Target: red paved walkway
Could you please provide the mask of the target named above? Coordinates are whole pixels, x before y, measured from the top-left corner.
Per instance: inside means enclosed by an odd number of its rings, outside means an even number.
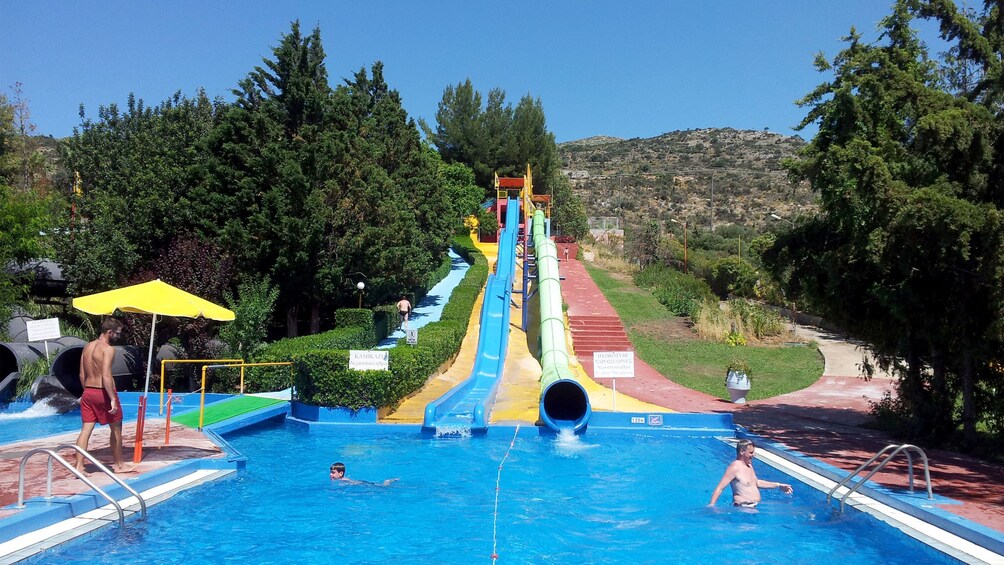
[[[847,375],[846,363],[841,364],[840,374],[825,375],[808,388],[774,398],[738,405],[683,387],[661,375],[636,356],[635,360],[636,378],[619,380],[618,390],[641,400],[682,412],[732,412],[736,423],[765,438],[850,472],[886,445],[899,442],[884,433],[859,427],[868,419],[869,400],[878,400],[889,383],[878,379],[867,382],[862,378]],[[928,449],[933,487],[936,493],[953,499],[963,504],[943,505],[943,509],[1004,533],[1004,469],[959,454]],[[617,315],[579,261],[569,260],[561,263],[563,300],[567,303],[570,324],[587,327],[591,320],[608,326],[607,318]],[[900,465],[894,462],[872,479],[885,485],[906,487],[905,457]],[[592,360],[580,357],[579,361],[592,376]],[[832,349],[830,355],[846,355]],[[838,366],[828,360],[827,367]],[[820,346],[825,357],[828,350]],[[573,325],[573,343],[576,331]]]

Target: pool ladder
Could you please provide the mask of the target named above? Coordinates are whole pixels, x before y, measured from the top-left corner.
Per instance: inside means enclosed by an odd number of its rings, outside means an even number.
[[[917,453],[923,461],[925,479],[928,499],[933,499],[933,495],[930,477],[928,458],[923,450],[916,446],[909,444],[896,445],[891,443],[881,450],[832,488],[827,495],[827,503],[829,504],[832,496],[839,488],[847,485],[852,479],[885,454],[892,450],[890,454],[880,461],[878,465],[863,478],[846,491],[840,499],[840,512],[843,512],[846,500],[874,475],[893,459],[897,454],[902,452],[907,456],[909,485],[909,492],[914,493],[913,452]]]
[[[61,444],[53,448],[36,448],[29,451],[21,458],[19,471],[17,508],[24,508],[24,488],[25,470],[27,462],[32,456],[42,452],[48,454],[47,467],[47,485],[45,498],[52,499],[52,482],[53,460],[58,462],[75,476],[113,505],[117,512],[120,527],[124,526],[124,511],[121,505],[103,490],[96,485],[56,452],[63,449],[73,449],[94,464],[97,468],[130,493],[138,500],[141,508],[141,518],[145,520],[147,513],[146,502],[140,494],[115,475],[112,471],[98,461],[85,450],[74,444]]]

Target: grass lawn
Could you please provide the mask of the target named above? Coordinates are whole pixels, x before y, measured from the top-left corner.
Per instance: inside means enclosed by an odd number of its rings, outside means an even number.
[[[676,318],[648,292],[638,288],[630,281],[592,264],[587,264],[586,269],[620,317],[639,357],[662,374],[681,385],[724,399],[729,397],[724,385],[726,362],[737,356],[746,359],[752,370],[752,386],[747,398],[751,400],[767,398],[805,388],[815,382],[823,372],[823,359],[815,346],[747,346],[733,347],[723,343],[704,341],[693,338],[664,337],[652,330],[660,321],[676,322]]]

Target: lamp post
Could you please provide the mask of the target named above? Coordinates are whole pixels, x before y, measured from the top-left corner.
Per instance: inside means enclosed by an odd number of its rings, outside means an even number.
[[[791,220],[784,218],[780,216],[775,213],[770,213],[770,217],[776,220],[783,221],[789,223],[793,229],[796,225]]]
[[[362,310],[362,303],[365,286],[365,282],[359,281],[356,285],[358,297],[358,308]]]
[[[688,272],[688,257],[687,232],[687,224],[686,220],[682,222],[684,239],[684,273],[687,274]],[[674,219],[670,219],[674,223],[680,224],[682,223]]]

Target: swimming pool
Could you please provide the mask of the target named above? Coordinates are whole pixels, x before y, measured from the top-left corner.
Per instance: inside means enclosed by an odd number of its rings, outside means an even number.
[[[81,417],[79,408],[63,414],[58,414],[56,410],[42,401],[34,404],[18,403],[7,405],[0,413],[0,444],[12,443],[18,441],[42,438],[51,435],[72,431],[79,431],[81,427]],[[122,393],[124,422],[134,421],[137,417],[138,405],[129,398],[136,393]]]
[[[159,562],[313,562],[378,563],[394,560],[429,563],[490,562],[494,550],[502,563],[708,563],[732,561],[743,563],[812,562],[840,559],[842,565],[858,563],[909,563],[948,559],[857,512],[836,516],[818,491],[796,484],[795,497],[765,491],[765,502],[755,511],[733,509],[724,502],[713,510],[705,505],[726,464],[734,458],[734,449],[712,438],[686,439],[635,433],[598,434],[564,442],[527,430],[516,440],[500,474],[497,537],[493,537],[496,476],[513,436],[503,428],[493,428],[488,438],[428,439],[391,430],[376,432],[339,428],[338,432],[309,434],[283,424],[266,424],[227,437],[233,446],[249,458],[247,470],[237,476],[183,492],[152,509],[148,522],[131,520],[125,529],[110,528],[95,537],[45,553],[41,560],[78,559],[100,563],[149,560]],[[400,477],[391,487],[332,484],[326,469],[335,460],[346,462],[350,478],[375,481]],[[762,479],[792,481],[758,461],[758,471]]]
[[[31,405],[23,403],[8,406],[5,410],[0,411],[0,444],[39,438],[51,435],[81,429],[81,418],[79,408],[63,415],[57,414],[55,409],[41,403]]]

